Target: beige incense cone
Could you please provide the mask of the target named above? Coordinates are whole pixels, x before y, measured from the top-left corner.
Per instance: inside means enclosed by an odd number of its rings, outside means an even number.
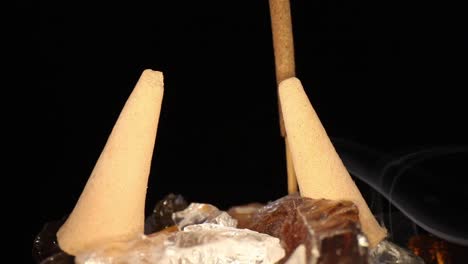
[[[58,232],[57,236],[60,247],[67,253],[74,255],[81,251],[89,249],[102,243],[128,239],[143,233],[144,227],[144,212],[147,184],[155,141],[163,95],[163,76],[161,72],[145,70],[128,99],[116,123],[83,191],[73,211]]]
[[[280,83],[279,88],[279,96],[289,145],[299,186],[300,192],[302,196],[313,198],[322,198],[334,200],[349,200],[355,203],[359,210],[360,219],[363,231],[367,236],[372,247],[378,244],[386,235],[386,230],[380,227],[370,210],[350,175],[339,157],[305,92],[300,81],[296,78],[290,78]]]

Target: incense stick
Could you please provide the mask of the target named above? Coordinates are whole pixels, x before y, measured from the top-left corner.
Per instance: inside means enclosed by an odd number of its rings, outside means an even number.
[[[290,7],[290,3],[289,0],[269,0],[270,12],[273,40],[275,63],[275,68],[277,84],[286,79],[295,76],[295,70],[294,47],[292,27]],[[287,176],[288,192],[289,194],[297,192],[297,182],[291,157],[287,141],[287,136],[285,130],[280,104],[278,109],[279,109],[280,128],[281,134],[284,138],[285,142],[285,147],[287,171]]]

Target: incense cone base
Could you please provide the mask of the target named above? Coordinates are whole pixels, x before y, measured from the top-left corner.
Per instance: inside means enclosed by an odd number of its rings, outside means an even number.
[[[386,237],[386,230],[380,227],[347,170],[340,159],[314,109],[309,101],[300,81],[296,78],[289,78],[280,83],[279,88],[279,94],[287,136],[301,195],[303,196],[317,199],[322,198],[333,200],[348,200],[354,202],[357,206],[359,210],[359,216],[363,231],[367,236],[371,246],[377,245],[380,241]]]
[[[68,253],[73,255],[106,242],[129,239],[143,233],[144,225],[144,212],[147,184],[163,95],[163,76],[161,72],[145,70],[139,80],[124,107],[115,125],[84,189],[73,211],[67,220],[57,233],[57,237],[60,247]]]

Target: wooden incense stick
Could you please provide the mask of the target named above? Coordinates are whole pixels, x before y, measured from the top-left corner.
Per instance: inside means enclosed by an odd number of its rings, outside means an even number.
[[[290,3],[289,0],[269,0],[269,1],[274,51],[276,76],[277,84],[284,80],[295,76],[295,69],[294,48],[292,27],[290,7]],[[297,192],[297,182],[287,140],[287,138],[280,106],[279,107],[280,126],[281,134],[285,140],[285,146],[287,170],[287,176],[288,192],[289,194]]]

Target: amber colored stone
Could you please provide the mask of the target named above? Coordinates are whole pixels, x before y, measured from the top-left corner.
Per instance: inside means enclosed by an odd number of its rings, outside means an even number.
[[[411,237],[408,243],[408,248],[424,260],[426,264],[446,264],[467,263],[468,257],[468,247],[457,245],[428,234],[424,234]]]
[[[258,210],[264,206],[264,204],[256,203],[251,203],[249,204],[231,207],[227,212],[230,216],[237,220],[238,224],[237,225],[238,228],[247,228],[250,224],[251,226],[252,217],[256,214]]]
[[[281,240],[286,253],[285,261],[300,244],[304,244],[306,248],[306,254],[308,260],[314,259],[323,264],[350,263],[356,264],[367,263],[368,250],[366,245],[359,242],[359,238],[365,238],[361,232],[357,207],[352,202],[346,201],[334,201],[322,199],[314,199],[301,197],[297,195],[290,195],[270,203],[259,210],[252,218],[251,224],[248,228],[258,232],[265,233],[277,237]]]

